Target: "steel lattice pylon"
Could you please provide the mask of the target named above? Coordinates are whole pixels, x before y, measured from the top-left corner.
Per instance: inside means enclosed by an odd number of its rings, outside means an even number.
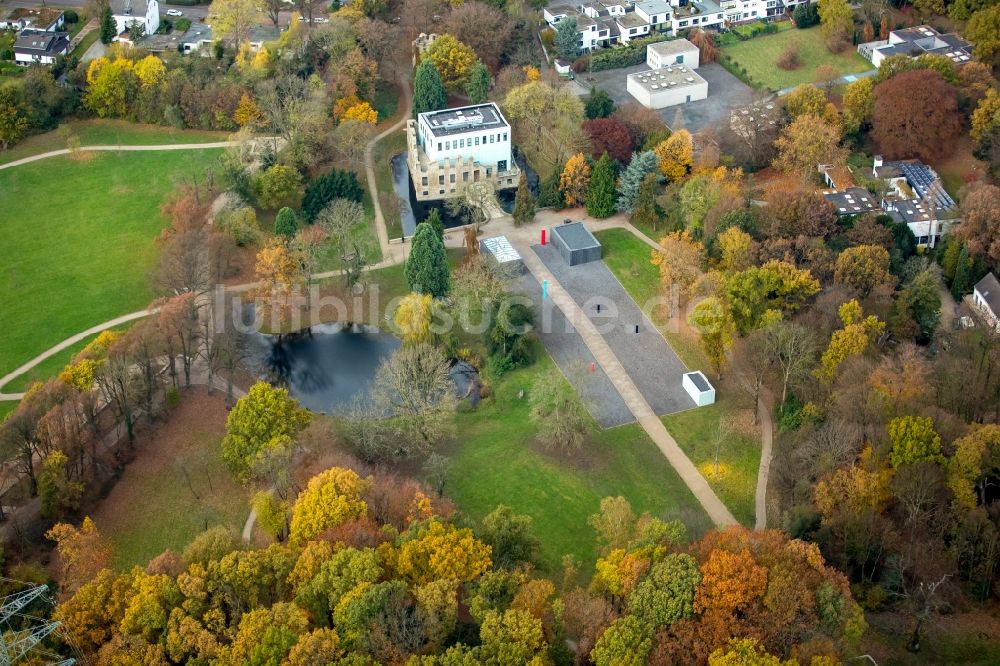
[[[39,600],[49,604],[53,603],[47,586],[2,578],[5,583],[21,585],[23,589],[0,598],[0,666],[14,666],[29,656],[52,659],[48,663],[54,666],[71,666],[77,663],[74,658],[63,658],[41,647],[42,641],[60,628],[61,623],[21,612],[34,601]],[[16,626],[12,623],[16,618],[19,622]]]

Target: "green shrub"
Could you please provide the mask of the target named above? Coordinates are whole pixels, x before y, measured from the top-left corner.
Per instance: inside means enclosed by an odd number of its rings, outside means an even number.
[[[64,19],[65,23],[70,24],[76,24],[79,20],[79,16],[77,12],[71,9],[64,10]]]
[[[192,23],[190,19],[186,18],[178,18],[174,23],[174,29],[180,33],[184,33],[190,29]]]
[[[0,50],[0,60],[13,60],[13,51],[7,47],[6,49]]]
[[[632,40],[628,45],[618,46],[600,51],[591,56],[590,66],[591,71],[603,71],[627,67],[642,64],[646,58],[646,48],[648,44],[666,41],[670,39],[663,35],[655,35],[649,37]]]

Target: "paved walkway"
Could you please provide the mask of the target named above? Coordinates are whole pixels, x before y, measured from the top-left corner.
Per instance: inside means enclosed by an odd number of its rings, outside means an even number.
[[[402,102],[403,114],[400,120],[373,138],[365,147],[364,158],[367,181],[375,215],[376,231],[383,258],[389,258],[392,251],[389,244],[387,228],[380,203],[373,161],[373,150],[377,143],[386,137],[404,127],[410,115],[405,111],[411,107],[410,83],[405,76],[400,76],[400,83],[403,90]]]
[[[16,393],[12,394],[2,393],[2,389],[7,383],[29,371],[36,366],[50,357],[71,346],[91,336],[104,331],[152,314],[156,310],[143,310],[121,316],[90,328],[66,339],[4,376],[0,378],[0,401],[8,401],[19,400],[24,397],[24,393]]]
[[[526,267],[539,282],[547,279],[549,287],[549,296],[580,333],[588,347],[637,420],[674,468],[716,526],[721,527],[738,523],[735,518],[718,497],[691,461],[680,448],[638,389],[603,337],[573,299],[561,286],[554,276],[525,241],[520,238],[511,242],[521,255]]]
[[[772,416],[774,408],[774,399],[772,394],[762,387],[757,407],[761,432],[761,456],[759,466],[755,497],[755,530],[766,530],[767,518],[766,494],[769,478],[769,472],[772,455],[774,425]]]

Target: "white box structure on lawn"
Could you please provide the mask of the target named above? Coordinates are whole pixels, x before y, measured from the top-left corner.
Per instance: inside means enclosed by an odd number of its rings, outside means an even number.
[[[684,374],[682,378],[682,386],[698,406],[706,406],[715,403],[715,389],[701,371],[695,371]]]

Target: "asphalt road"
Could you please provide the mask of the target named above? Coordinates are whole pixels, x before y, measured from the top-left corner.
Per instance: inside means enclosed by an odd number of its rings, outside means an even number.
[[[39,7],[46,6],[78,9],[84,6],[86,0],[59,0],[55,1],[37,0],[0,0],[0,13],[6,14],[9,9],[24,7]],[[160,4],[161,15],[165,15],[167,9],[177,9],[183,12],[185,17],[192,18],[203,18],[207,16],[208,10],[208,5],[187,6],[164,4]]]

